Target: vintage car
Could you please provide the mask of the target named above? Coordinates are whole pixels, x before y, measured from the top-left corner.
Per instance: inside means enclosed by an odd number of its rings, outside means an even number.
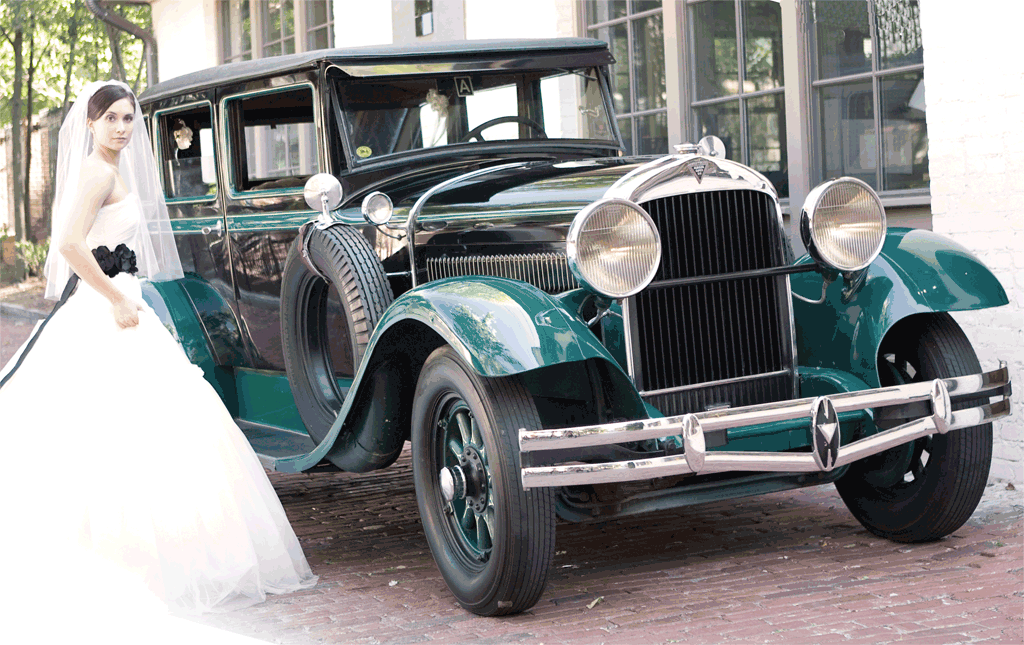
[[[225,402],[267,468],[287,472],[333,469],[360,473],[388,467],[410,440],[414,482],[424,532],[438,567],[456,600],[471,612],[487,616],[524,611],[540,599],[554,553],[556,520],[600,519],[833,482],[853,514],[873,533],[903,542],[933,540],[952,533],[968,519],[983,493],[992,454],[991,420],[1009,414],[1010,385],[1005,364],[984,373],[969,342],[948,312],[1002,306],[1008,297],[989,269],[957,242],[925,230],[889,229],[879,195],[856,178],[830,179],[814,189],[797,215],[807,255],[794,260],[776,190],[765,176],[734,161],[713,135],[660,157],[626,158],[610,95],[609,50],[601,40],[559,40],[466,42],[317,51],[224,65],[159,83],[141,95],[187,277],[146,286],[147,299]]]

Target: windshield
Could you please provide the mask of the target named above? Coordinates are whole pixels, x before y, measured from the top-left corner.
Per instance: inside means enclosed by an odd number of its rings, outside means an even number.
[[[435,77],[409,80],[374,79],[370,81],[346,81],[338,84],[345,116],[345,128],[357,163],[407,151],[450,146],[478,145],[482,142],[537,140],[581,141],[617,145],[604,101],[596,68],[521,73],[473,73],[462,76]]]

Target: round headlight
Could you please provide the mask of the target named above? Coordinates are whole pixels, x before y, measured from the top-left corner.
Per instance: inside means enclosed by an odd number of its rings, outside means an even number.
[[[381,225],[385,224],[390,220],[393,213],[393,205],[391,199],[384,193],[377,191],[371,193],[364,198],[361,205],[361,211],[365,219],[369,222],[375,225]]]
[[[880,199],[872,188],[859,179],[844,177],[823,183],[811,191],[805,201],[801,217],[801,237],[811,256],[820,263],[843,272],[854,272],[865,268],[877,257],[883,245],[887,229],[885,212]]]
[[[567,237],[567,254],[570,268],[577,279],[584,285],[608,297],[621,298],[636,294],[648,285],[657,271],[661,256],[660,236],[649,214],[632,202],[621,199],[607,199],[592,203],[578,213],[570,226]]]

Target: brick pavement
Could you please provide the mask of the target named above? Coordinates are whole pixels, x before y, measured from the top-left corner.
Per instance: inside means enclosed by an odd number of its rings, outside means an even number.
[[[897,544],[875,537],[859,526],[830,485],[603,522],[558,525],[556,555],[546,592],[535,607],[522,615],[495,619],[476,617],[462,610],[448,592],[432,560],[418,519],[408,451],[386,471],[362,475],[339,473],[270,475],[321,584],[313,590],[275,598],[242,611],[202,618],[206,624],[275,643],[416,643],[442,640],[448,643],[659,643],[682,642],[886,643],[1024,642],[1024,496],[1001,485],[989,486],[980,508],[965,527],[940,542],[920,545]]]
[[[408,452],[390,469],[364,475],[337,473],[270,475],[321,584],[309,591],[277,597],[242,611],[201,617],[203,624],[274,643],[416,643],[443,640],[450,643],[668,643],[672,642],[923,643],[1024,642],[1024,495],[990,485],[981,505],[967,525],[945,540],[925,545],[901,545],[877,538],[860,528],[830,485],[603,522],[558,525],[556,555],[545,594],[533,609],[518,616],[495,619],[479,618],[462,610],[447,591],[429,553],[417,513]],[[35,321],[3,314],[0,321],[0,365],[29,335]]]

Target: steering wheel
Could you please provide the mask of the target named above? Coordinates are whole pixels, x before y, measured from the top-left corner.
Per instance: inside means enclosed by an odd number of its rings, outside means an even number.
[[[475,138],[482,142],[486,140],[481,135],[482,131],[496,125],[507,123],[519,123],[527,126],[538,133],[540,137],[546,139],[547,135],[542,126],[536,122],[528,118],[516,116],[503,116],[486,121],[469,131],[466,135],[460,142],[468,142],[472,139]]]

